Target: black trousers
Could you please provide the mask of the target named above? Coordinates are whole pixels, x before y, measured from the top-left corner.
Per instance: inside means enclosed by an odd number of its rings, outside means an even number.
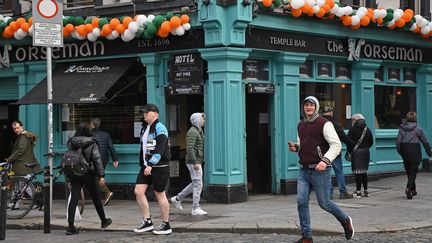
[[[409,161],[404,160],[404,165],[407,177],[408,177],[408,180],[406,188],[411,191],[416,191],[416,186],[415,182],[418,171],[419,163],[421,162]]]
[[[104,209],[101,201],[99,188],[98,188],[94,174],[90,172],[86,175],[77,179],[73,179],[70,181],[71,185],[71,200],[69,204],[68,211],[68,221],[69,225],[73,225],[74,223],[76,207],[77,207],[80,196],[80,189],[84,186],[90,195],[92,199],[94,205],[100,219],[102,221],[106,219]]]

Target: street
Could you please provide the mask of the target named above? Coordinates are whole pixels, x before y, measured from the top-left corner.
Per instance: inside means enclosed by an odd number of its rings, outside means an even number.
[[[96,242],[101,243],[116,242],[238,242],[293,242],[299,238],[299,236],[282,234],[243,234],[221,233],[174,233],[168,236],[155,236],[150,233],[140,234],[136,234],[132,232],[94,231],[82,231],[79,235],[67,236],[64,234],[64,230],[57,230],[53,231],[49,234],[44,234],[42,230],[8,230],[6,233],[6,242],[20,242],[24,243],[37,241],[54,243],[57,242]],[[380,242],[384,243],[405,242],[417,242],[415,243],[431,242],[432,236],[432,228],[423,228],[421,229],[390,233],[362,233],[356,234],[350,242]],[[332,243],[337,242],[347,242],[343,236],[321,236],[315,235],[314,242]]]

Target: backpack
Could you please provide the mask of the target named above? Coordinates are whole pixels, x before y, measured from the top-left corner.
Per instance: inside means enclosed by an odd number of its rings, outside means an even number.
[[[64,170],[64,172],[67,177],[72,179],[81,177],[85,175],[90,171],[90,167],[86,157],[85,156],[81,148],[75,149],[77,150],[69,148],[64,154],[62,158],[61,164]]]

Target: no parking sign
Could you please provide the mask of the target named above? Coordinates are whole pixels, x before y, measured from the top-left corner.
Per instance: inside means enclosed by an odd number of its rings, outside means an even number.
[[[63,47],[63,22],[62,18],[63,12],[63,4],[61,0],[33,0],[32,3],[33,25],[34,30],[33,39],[33,45],[38,46]]]

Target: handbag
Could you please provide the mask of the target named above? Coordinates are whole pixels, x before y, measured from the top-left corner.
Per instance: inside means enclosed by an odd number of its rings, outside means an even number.
[[[351,152],[347,151],[345,154],[345,160],[350,161],[352,160],[352,155],[357,149],[360,145],[364,137],[367,130],[367,128],[366,126],[363,130],[361,137],[359,139],[355,145],[352,151]]]

